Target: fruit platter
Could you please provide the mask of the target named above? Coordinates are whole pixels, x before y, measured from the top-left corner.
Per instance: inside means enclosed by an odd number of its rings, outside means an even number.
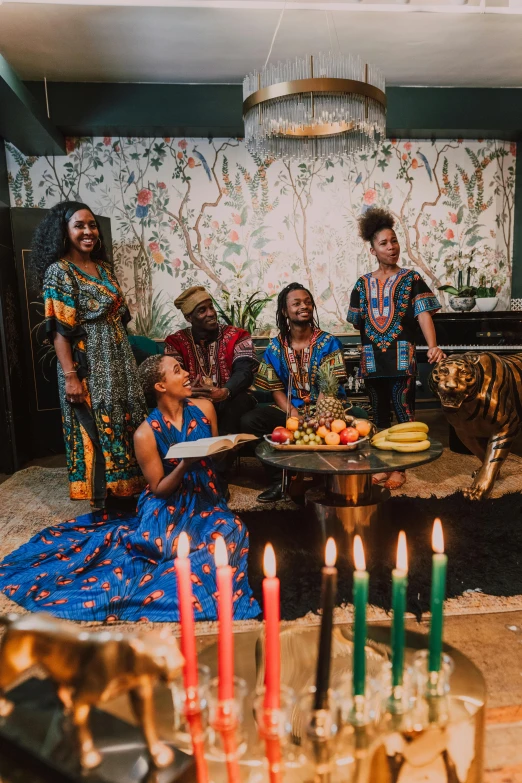
[[[427,424],[418,421],[397,424],[374,435],[371,440],[371,445],[379,450],[406,453],[422,452],[430,448],[431,442],[428,436],[429,429]]]
[[[359,419],[343,414],[343,418],[332,418],[328,416],[321,415],[321,410],[312,412],[304,412],[302,416],[288,418],[285,427],[281,426],[275,428],[271,434],[263,437],[274,449],[282,450],[321,451],[352,451],[368,441],[368,437],[375,429],[367,419]]]

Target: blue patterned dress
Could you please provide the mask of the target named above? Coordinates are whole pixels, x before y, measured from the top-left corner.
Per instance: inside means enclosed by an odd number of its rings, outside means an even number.
[[[229,509],[218,488],[218,483],[210,460],[205,459],[193,464],[184,476],[181,484],[168,499],[159,499],[147,487],[139,498],[136,517],[98,511],[45,529],[0,562],[0,589],[11,599],[31,611],[45,611],[70,620],[115,622],[120,621],[180,621],[174,560],[180,533],[185,530],[189,538],[195,614],[197,620],[217,620],[215,567],[213,556],[216,536],[222,535],[227,545],[229,561],[234,570],[234,619],[254,618],[261,612],[249,586],[247,569],[248,533],[243,522]],[[211,428],[208,420],[195,404],[187,402],[184,407],[181,431],[165,420],[157,408],[146,419],[153,431],[166,474],[173,470],[179,460],[166,460],[165,455],[172,444],[211,436]]]

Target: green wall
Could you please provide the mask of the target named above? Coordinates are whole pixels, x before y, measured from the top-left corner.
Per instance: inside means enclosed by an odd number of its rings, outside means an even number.
[[[175,135],[226,137],[243,135],[241,85],[114,84],[87,83],[50,83],[48,87],[51,120],[65,135],[130,135],[134,136]],[[522,136],[522,89],[485,89],[388,87],[387,137],[438,138],[471,138],[484,137],[513,140]],[[26,86],[41,109],[45,109],[45,96],[43,82],[26,82]]]

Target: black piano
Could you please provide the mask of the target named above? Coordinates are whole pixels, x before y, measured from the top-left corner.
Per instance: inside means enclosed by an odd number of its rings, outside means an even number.
[[[522,352],[522,312],[516,311],[494,311],[489,313],[476,312],[456,313],[436,313],[433,317],[436,329],[438,345],[448,354],[453,353],[463,353],[469,351],[490,350],[499,354],[506,354]],[[417,357],[419,362],[426,362],[427,347],[419,326],[416,340],[417,346]]]

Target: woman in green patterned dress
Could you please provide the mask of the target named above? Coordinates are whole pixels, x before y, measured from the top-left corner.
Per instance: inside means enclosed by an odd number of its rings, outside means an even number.
[[[118,283],[110,268],[100,229],[90,207],[78,202],[62,202],[54,207],[38,227],[33,240],[33,259],[43,282],[46,329],[58,357],[58,378],[71,499],[89,499],[95,508],[104,508],[108,493],[121,497],[130,496],[140,491],[144,483],[133,451],[133,434],[148,413],[125,327],[131,317]]]

